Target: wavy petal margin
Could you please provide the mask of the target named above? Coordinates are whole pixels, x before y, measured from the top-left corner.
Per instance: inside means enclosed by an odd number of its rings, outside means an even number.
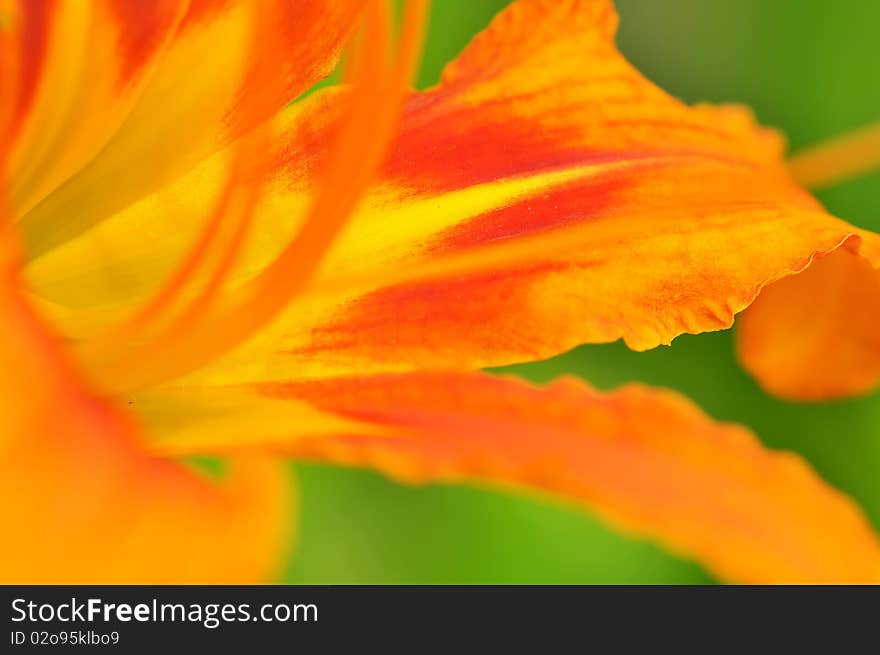
[[[579,381],[565,378],[545,388],[478,373],[413,373],[209,389],[179,389],[177,408],[169,400],[176,395],[168,390],[162,403],[154,397],[147,418],[160,453],[192,452],[185,399],[192,394],[250,394],[253,408],[289,401],[301,415],[284,444],[277,434],[270,440],[278,450],[295,457],[376,469],[404,482],[476,482],[542,491],[575,503],[624,530],[656,540],[679,553],[695,558],[724,580],[747,583],[835,583],[880,581],[880,543],[857,506],[822,480],[809,465],[796,455],[766,449],[746,428],[714,422],[679,394],[632,385],[610,393],[598,392]],[[231,435],[215,434],[215,443],[202,442],[201,447],[221,450]],[[300,406],[310,404],[316,417],[307,419]],[[272,422],[254,422],[256,435]],[[348,426],[327,427],[332,420],[347,422]]]
[[[410,97],[396,142],[377,182],[327,260],[310,293],[296,301],[275,328],[201,378],[211,380],[276,377],[313,377],[439,367],[485,367],[546,358],[581,344],[621,340],[638,351],[670,342],[676,335],[728,328],[765,286],[804,270],[814,260],[847,244],[875,250],[879,239],[830,216],[791,181],[783,163],[781,138],[756,126],[744,108],[688,107],[648,82],[616,51],[613,41],[617,18],[607,0],[523,0],[512,5],[449,66],[439,87]],[[58,304],[57,319],[73,334],[88,311],[138,301],[165,277],[193,241],[202,224],[201,205],[220,188],[230,153],[221,153],[180,180],[32,264],[28,275],[40,296]],[[256,273],[295,232],[311,197],[313,178],[339,119],[344,89],[321,92],[288,109],[275,123],[277,149],[268,151],[274,172],[237,279]],[[761,374],[749,348],[742,349],[748,368]]]

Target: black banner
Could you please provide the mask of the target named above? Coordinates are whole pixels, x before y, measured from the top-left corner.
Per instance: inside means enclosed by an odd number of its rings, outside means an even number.
[[[681,645],[690,641],[712,648],[738,641],[744,646],[767,645],[771,634],[788,644],[806,639],[814,648],[822,640],[836,648],[849,643],[877,644],[877,620],[880,592],[876,587],[450,587],[277,586],[127,587],[62,586],[54,587],[0,587],[7,625],[0,652],[63,651],[97,648],[119,652],[198,648],[198,652],[253,648],[333,652],[349,648],[417,652],[439,648],[468,653],[477,645],[532,647],[538,652],[606,650],[602,644]]]

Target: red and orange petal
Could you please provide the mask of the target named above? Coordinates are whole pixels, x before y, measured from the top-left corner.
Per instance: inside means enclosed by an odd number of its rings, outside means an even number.
[[[761,288],[803,270],[817,256],[833,251],[857,233],[869,249],[877,238],[832,217],[792,182],[783,164],[781,138],[756,126],[744,108],[687,107],[646,80],[617,52],[612,41],[617,17],[606,0],[521,0],[500,15],[447,70],[440,86],[409,98],[399,134],[377,182],[328,257],[310,292],[296,301],[273,329],[207,374],[209,380],[303,377],[434,367],[485,367],[548,357],[580,344],[624,340],[635,350],[668,343],[678,335],[726,328],[757,296]],[[38,295],[59,305],[56,315],[74,333],[86,314],[143,299],[168,273],[201,228],[200,198],[215,193],[222,179],[223,152],[162,191],[114,216],[102,225],[31,264],[29,276]],[[313,196],[316,176],[343,111],[345,91],[328,90],[289,108],[277,121],[277,149],[267,152],[277,173],[269,182],[237,280],[256,274],[294,233]],[[150,243],[132,241],[145,227],[151,230]]]
[[[128,419],[86,393],[4,277],[0,295],[0,355],[4,364],[0,373],[0,496],[4,508],[0,539],[0,582],[5,584],[40,583],[153,583],[267,582],[277,572],[288,547],[289,490],[283,465],[255,455],[234,458],[222,482],[213,482],[177,463],[145,454],[142,441]]]
[[[725,581],[753,583],[880,582],[880,543],[856,505],[826,483],[797,455],[768,450],[745,428],[714,422],[678,394],[632,385],[610,393],[598,392],[575,380],[561,380],[545,388],[478,373],[412,373],[237,387],[240,396],[251,395],[254,409],[269,403],[311,404],[320,417],[291,424],[286,446],[276,434],[275,447],[293,456],[375,469],[405,482],[476,482],[545,492],[574,503],[626,531],[651,538],[677,552],[696,559]],[[212,389],[178,390],[183,413],[175,423],[170,393],[165,399],[164,426],[153,426],[158,448],[169,453],[192,452],[194,443],[187,432],[184,401],[189,390],[201,393],[203,403]],[[348,425],[327,427],[330,416]],[[228,393],[230,388],[216,387],[213,393]],[[227,439],[214,434],[220,448]]]
[[[254,3],[250,0],[160,0],[156,2],[52,0],[45,2],[18,1],[23,48],[19,55],[22,84],[17,100],[18,139],[10,161],[12,203],[32,255],[45,252],[187,171],[191,166],[269,117],[333,69],[344,43],[358,20],[364,0],[269,0]]]

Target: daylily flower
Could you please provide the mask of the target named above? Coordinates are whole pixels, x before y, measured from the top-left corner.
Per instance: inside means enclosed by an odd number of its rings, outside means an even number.
[[[478,372],[485,367],[549,357],[579,344],[623,340],[637,350],[667,343],[680,334],[728,328],[735,314],[752,305],[740,332],[742,359],[768,389],[795,397],[823,397],[865,390],[880,377],[880,322],[863,309],[880,298],[878,237],[828,215],[791,177],[778,135],[755,125],[745,108],[684,105],[644,79],[613,47],[617,17],[609,0],[521,0],[502,13],[447,69],[439,86],[421,93],[402,91],[416,54],[424,3],[409,2],[395,57],[389,59],[389,9],[369,0],[0,1],[0,120],[3,203],[0,302],[0,492],[4,505],[0,574],[2,582],[236,582],[268,580],[291,543],[285,458],[306,458],[374,468],[401,480],[494,483],[547,491],[699,561],[726,581],[880,581],[880,543],[860,510],[795,455],[768,450],[744,428],[716,423],[676,393],[634,385],[603,394],[572,378],[542,387]],[[360,24],[345,87],[325,89],[289,104],[331,70]],[[218,481],[187,466],[181,457],[224,455],[226,474]]]

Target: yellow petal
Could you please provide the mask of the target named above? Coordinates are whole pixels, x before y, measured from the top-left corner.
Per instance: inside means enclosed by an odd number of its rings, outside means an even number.
[[[22,60],[39,74],[39,89],[10,168],[15,209],[31,256],[42,254],[179,176],[201,160],[270,116],[333,69],[343,43],[357,19],[363,0],[263,0],[198,0],[188,4],[174,0],[145,3],[116,0],[94,2],[59,0],[57,9],[46,14],[48,38],[40,61],[35,65],[29,52]],[[26,12],[41,4],[21,0]],[[45,158],[48,168],[36,165]]]
[[[16,16],[10,29],[22,39],[18,55],[17,123],[9,164],[11,202],[16,213],[20,215],[81,168],[94,157],[120,127],[153,72],[156,60],[171,39],[187,7],[186,3],[169,0],[135,4],[118,0],[31,2],[18,0],[10,11]]]

